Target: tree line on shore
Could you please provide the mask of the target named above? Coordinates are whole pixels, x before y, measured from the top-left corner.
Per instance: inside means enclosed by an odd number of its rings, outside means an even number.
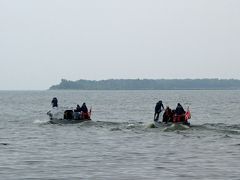
[[[240,80],[234,79],[118,79],[98,80],[100,81],[92,80],[85,80],[81,79],[76,81],[67,80],[63,78],[58,85],[54,85],[49,88],[51,90],[233,90],[240,89]]]

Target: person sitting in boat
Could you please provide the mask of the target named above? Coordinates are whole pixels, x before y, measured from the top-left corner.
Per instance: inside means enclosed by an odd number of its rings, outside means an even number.
[[[81,115],[81,110],[82,110],[80,106],[79,105],[78,103],[76,109],[74,109],[74,119],[78,119],[76,120],[80,119]]]
[[[173,113],[171,109],[167,106],[163,115],[163,120],[161,121],[165,123],[172,122],[173,122]]]
[[[185,111],[180,103],[178,103],[175,111],[176,115],[181,115],[185,114]]]
[[[51,102],[53,108],[56,107],[58,107],[58,99],[55,97],[54,97]]]
[[[164,108],[162,101],[161,100],[157,102],[155,107],[154,120],[154,121],[158,121],[159,117],[159,115]]]
[[[77,106],[75,110],[73,111],[77,112],[81,112],[81,108],[78,103]]]
[[[82,112],[82,118],[85,119],[89,119],[90,118],[88,113],[88,109],[85,102],[82,104],[81,110]]]
[[[176,108],[175,113],[173,120],[173,122],[184,122],[185,120],[185,111],[180,103],[178,103]]]
[[[82,104],[81,110],[82,112],[87,113],[88,111],[88,109],[85,102]]]

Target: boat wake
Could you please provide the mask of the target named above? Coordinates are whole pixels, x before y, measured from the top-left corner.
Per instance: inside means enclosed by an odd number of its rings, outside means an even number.
[[[188,127],[189,126],[181,125],[172,125],[174,124],[167,125],[160,123],[150,123],[145,126],[148,128],[156,128],[163,131],[181,131],[185,130],[200,131],[205,131],[217,133],[229,134],[236,135],[240,135],[240,124],[235,124],[213,123],[207,123],[200,125],[194,125],[194,124]]]
[[[50,122],[48,121],[50,120],[46,119],[43,120],[37,119],[32,122],[35,124],[48,124]]]
[[[192,131],[197,132],[216,133],[235,135],[240,135],[240,124],[235,124],[213,123],[208,123],[197,125],[192,124],[189,126],[181,124],[175,125],[176,124],[168,125],[161,125],[161,122],[157,127],[155,123],[150,123],[134,121],[117,122],[109,121],[96,121],[90,120],[92,121],[87,121],[76,124],[62,124],[65,125],[69,125],[81,127],[92,128],[94,127],[100,129],[102,128],[107,129],[111,131],[125,131],[123,130],[132,131],[146,131],[150,132],[154,129],[158,131],[168,132],[175,131],[181,131],[190,132]],[[47,124],[45,125],[51,124],[48,120],[35,120],[34,123],[37,124]]]
[[[114,131],[131,130],[137,130],[144,129],[144,127],[145,127],[143,122],[119,122],[103,121],[92,121],[88,123],[81,123],[81,125],[94,126],[100,128],[106,128],[110,130],[110,131]]]
[[[217,124],[211,123],[206,123],[202,125],[193,125],[192,128],[196,130],[203,131],[207,131],[220,133],[236,135],[240,135],[240,124],[232,124],[216,123]]]

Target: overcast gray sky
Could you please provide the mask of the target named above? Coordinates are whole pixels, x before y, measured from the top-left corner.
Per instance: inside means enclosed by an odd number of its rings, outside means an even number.
[[[153,79],[172,78],[231,78],[240,79],[240,0],[235,0],[0,0],[0,90],[17,90],[46,89],[54,84],[58,84],[62,78],[73,80],[84,79],[97,80],[113,78],[149,78]]]

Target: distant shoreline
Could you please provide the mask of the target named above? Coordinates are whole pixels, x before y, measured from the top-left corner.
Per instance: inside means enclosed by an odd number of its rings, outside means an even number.
[[[51,86],[48,90],[240,90],[240,80],[234,79],[115,79],[101,80],[97,81],[95,80],[85,80],[81,79],[76,81],[67,80],[63,78],[60,83],[56,85]]]

